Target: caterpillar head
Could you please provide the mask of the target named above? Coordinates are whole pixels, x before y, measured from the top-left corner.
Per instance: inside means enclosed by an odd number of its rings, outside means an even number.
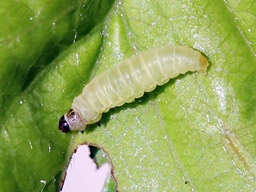
[[[84,130],[86,126],[86,124],[83,120],[78,113],[74,112],[73,109],[69,109],[67,113],[60,118],[59,123],[59,130],[60,130],[64,133],[71,131],[78,130]]]

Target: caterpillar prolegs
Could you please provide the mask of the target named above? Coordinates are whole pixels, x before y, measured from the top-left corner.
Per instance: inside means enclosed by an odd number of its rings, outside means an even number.
[[[84,130],[88,124],[92,124],[99,121],[103,113],[109,111],[110,108],[132,102],[136,98],[143,96],[144,92],[149,92],[155,89],[157,85],[165,84],[169,79],[185,73],[189,71],[197,71],[206,74],[208,65],[208,60],[198,52],[186,46],[172,45],[168,45],[161,47],[152,49],[134,56],[123,61],[119,64],[110,68],[94,78],[91,82],[84,87],[82,94],[74,99],[71,109],[59,119],[59,129],[63,132],[67,132],[75,130]]]

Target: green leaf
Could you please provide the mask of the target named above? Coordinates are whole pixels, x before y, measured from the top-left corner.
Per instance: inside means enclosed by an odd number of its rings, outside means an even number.
[[[0,117],[1,127],[1,156],[0,191],[57,191],[61,174],[68,162],[70,154],[77,144],[85,143],[97,145],[106,151],[111,158],[118,189],[122,191],[254,191],[256,187],[256,152],[255,143],[256,139],[255,118],[256,114],[255,55],[255,22],[256,4],[251,1],[238,2],[228,1],[140,1],[133,0],[129,1],[107,2],[99,1],[57,1],[49,3],[45,1],[3,2],[0,11],[1,18],[0,47],[1,51],[0,62],[0,100],[2,116]],[[133,102],[111,110],[103,116],[100,127],[93,125],[88,126],[83,134],[76,132],[69,134],[61,134],[57,128],[58,118],[70,108],[73,98],[80,93],[84,85],[96,75],[126,58],[149,49],[166,44],[177,44],[190,46],[204,54],[211,64],[207,77],[197,73],[190,73],[178,77]]]

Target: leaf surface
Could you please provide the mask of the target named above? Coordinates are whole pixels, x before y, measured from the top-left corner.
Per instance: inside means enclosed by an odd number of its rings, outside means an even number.
[[[21,12],[14,11],[21,5],[12,6],[6,1],[1,8],[0,13],[4,18],[1,25],[5,26],[1,36],[1,67],[0,71],[1,103],[1,169],[0,178],[4,182],[0,187],[9,191],[27,191],[31,189],[50,191],[58,189],[58,181],[72,151],[77,144],[86,143],[97,145],[105,150],[111,158],[119,191],[231,191],[235,190],[252,191],[256,189],[255,111],[256,90],[255,81],[255,18],[256,6],[254,2],[216,1],[139,1],[133,0],[112,2],[94,1],[64,1],[49,4],[45,1],[39,1],[36,5],[29,1],[22,2]],[[177,44],[190,46],[204,54],[211,64],[207,77],[197,73],[190,73],[180,76],[129,104],[111,110],[103,116],[100,127],[93,125],[88,126],[84,134],[80,133],[62,134],[57,129],[58,119],[71,105],[73,98],[78,95],[89,80],[106,69],[135,54],[166,44]]]

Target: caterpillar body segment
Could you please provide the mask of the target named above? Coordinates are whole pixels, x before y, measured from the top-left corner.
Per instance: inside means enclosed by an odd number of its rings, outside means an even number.
[[[91,82],[84,87],[82,94],[75,98],[71,108],[65,115],[60,118],[59,124],[59,128],[62,132],[66,132],[76,130],[84,130],[87,124],[91,124],[99,121],[103,113],[116,106],[120,106],[126,103],[132,102],[136,98],[143,96],[144,92],[149,92],[155,89],[157,85],[162,85],[170,79],[175,77],[180,74],[184,74],[189,71],[198,71],[204,74],[207,74],[208,60],[198,52],[186,46],[171,45],[167,45],[159,48],[152,49],[140,54],[132,56],[132,57],[123,61],[119,64],[110,68],[94,78]]]

